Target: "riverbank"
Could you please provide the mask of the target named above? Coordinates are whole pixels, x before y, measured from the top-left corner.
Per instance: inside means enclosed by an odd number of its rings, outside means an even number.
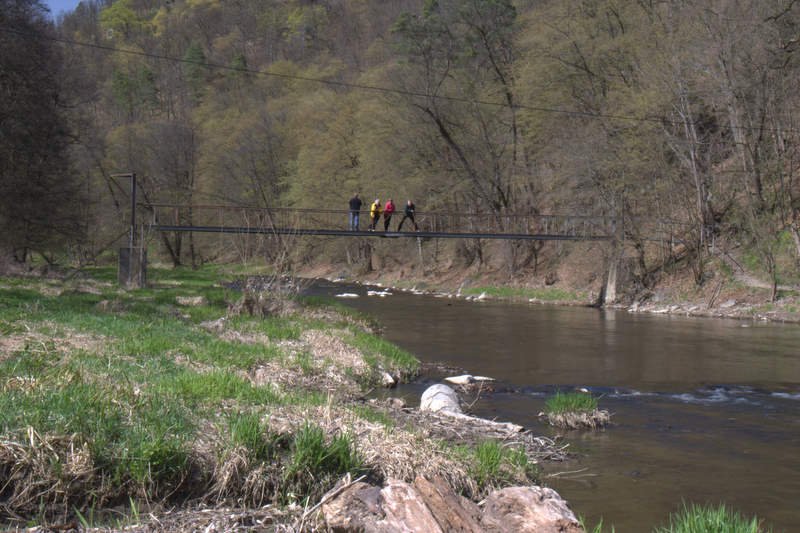
[[[776,302],[769,301],[770,290],[767,283],[743,272],[725,275],[719,273],[701,287],[697,287],[687,272],[664,277],[656,288],[622,295],[619,302],[603,305],[607,308],[639,313],[791,323],[800,324],[800,287],[781,285]],[[423,276],[401,269],[387,269],[360,274],[349,270],[327,266],[319,266],[303,271],[302,276],[322,278],[332,281],[356,283],[402,291],[475,301],[482,301],[491,299],[536,305],[580,306],[599,307],[600,286],[596,283],[578,286],[564,282],[544,280],[525,282],[519,280],[508,281],[503,273],[489,271],[481,273],[455,269],[447,272]]]
[[[487,455],[484,439],[442,433],[443,426],[392,403],[365,402],[364,395],[388,376],[399,382],[415,375],[419,363],[409,354],[376,336],[370,320],[346,309],[314,299],[281,298],[264,292],[251,302],[217,282],[223,273],[210,267],[199,272],[151,269],[148,289],[125,291],[113,284],[114,270],[90,269],[72,278],[0,277],[0,479],[4,479],[0,521],[8,527],[30,526],[142,527],[141,522],[159,523],[158,529],[206,527],[213,521],[221,530],[248,522],[261,527],[292,527],[300,521],[320,519],[307,513],[339,480],[361,477],[379,486],[383,481],[441,477],[454,493],[477,501],[497,487],[534,484],[539,461],[562,456],[556,446],[537,441],[538,450],[521,442]]]

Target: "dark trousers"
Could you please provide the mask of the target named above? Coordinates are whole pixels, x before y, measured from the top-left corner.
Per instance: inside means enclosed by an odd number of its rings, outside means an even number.
[[[376,228],[380,215],[376,215],[374,216],[373,217],[372,215],[370,228],[373,230]]]
[[[389,226],[392,216],[391,214],[388,215],[384,214],[384,231],[388,231]]]
[[[415,221],[414,216],[413,214],[405,214],[401,220],[398,227],[398,231],[401,231],[403,224],[404,223],[406,219],[410,219],[411,222],[414,226],[415,230],[419,230],[418,226]]]

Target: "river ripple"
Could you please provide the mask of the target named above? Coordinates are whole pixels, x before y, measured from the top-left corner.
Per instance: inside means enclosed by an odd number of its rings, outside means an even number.
[[[649,531],[680,506],[681,502],[726,503],[748,514],[757,514],[779,531],[800,531],[800,366],[800,326],[729,320],[631,314],[623,311],[492,302],[472,302],[397,292],[384,298],[366,296],[368,288],[319,282],[310,290],[317,294],[357,293],[361,297],[341,301],[377,318],[384,327],[384,336],[426,361],[451,364],[476,375],[492,376],[516,390],[484,396],[474,406],[476,414],[516,422],[552,436],[556,432],[540,424],[536,416],[551,392],[585,386],[601,397],[600,405],[613,412],[615,425],[602,432],[566,432],[563,436],[580,458],[565,464],[547,466],[545,481],[559,491],[591,526],[602,517],[605,524],[613,524],[618,532]],[[425,375],[420,383],[408,385],[396,392],[416,399],[432,377]]]

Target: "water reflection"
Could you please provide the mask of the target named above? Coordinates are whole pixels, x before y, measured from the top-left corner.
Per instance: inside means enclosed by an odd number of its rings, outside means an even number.
[[[581,457],[571,464],[548,468],[547,475],[586,468],[584,473],[547,478],[591,524],[602,516],[619,531],[649,531],[684,501],[717,503],[723,501],[747,513],[756,513],[778,529],[792,531],[800,521],[800,453],[800,326],[727,320],[630,314],[624,311],[534,306],[415,296],[401,293],[381,299],[365,297],[366,288],[323,285],[314,289],[321,293],[358,292],[363,297],[344,302],[376,317],[385,327],[384,336],[416,354],[421,360],[456,365],[471,373],[492,376],[516,388],[519,393],[488,395],[475,405],[479,415],[510,420],[551,435],[556,433],[537,421],[547,395],[559,388],[586,386],[602,398],[601,405],[615,413],[616,425],[605,432],[569,432],[564,437]],[[425,387],[421,384],[407,388],[413,401]]]

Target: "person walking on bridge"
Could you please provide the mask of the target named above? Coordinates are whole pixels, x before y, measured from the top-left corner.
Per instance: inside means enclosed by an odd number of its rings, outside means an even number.
[[[395,211],[395,206],[391,198],[390,198],[385,205],[383,214],[384,218],[384,232],[388,231],[388,230],[392,216]]]
[[[398,232],[402,230],[402,226],[406,219],[410,219],[411,223],[414,225],[415,231],[419,231],[419,227],[415,221],[415,206],[413,202],[409,199],[404,209],[404,215],[400,222],[398,226]]]
[[[349,200],[350,218],[350,231],[358,231],[359,227],[360,217],[360,212],[362,205],[362,201],[359,197],[358,192]]]
[[[374,231],[382,213],[382,209],[380,200],[377,197],[371,205],[370,210],[371,222],[370,227],[370,231]]]

